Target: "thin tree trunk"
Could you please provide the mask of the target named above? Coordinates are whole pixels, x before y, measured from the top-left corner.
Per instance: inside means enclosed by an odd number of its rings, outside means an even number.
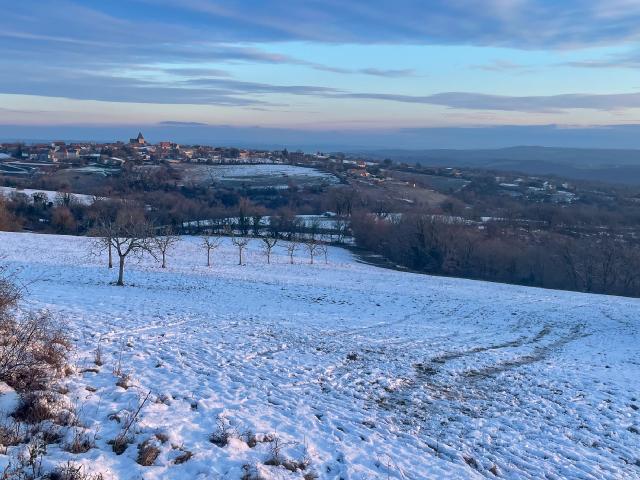
[[[239,265],[242,265],[242,248],[239,247]]]
[[[207,249],[207,266],[209,267],[211,266],[210,261],[210,249]]]
[[[162,268],[166,268],[166,254],[163,250],[162,255]]]
[[[117,283],[118,286],[124,286],[124,271],[125,257],[120,255],[119,260],[119,275]]]
[[[112,251],[112,246],[111,241],[109,241],[108,256],[108,268],[111,269],[113,268]]]

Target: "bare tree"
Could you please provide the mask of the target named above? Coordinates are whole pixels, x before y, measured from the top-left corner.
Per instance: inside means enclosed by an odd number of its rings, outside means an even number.
[[[334,224],[334,228],[337,234],[339,244],[343,242],[348,231],[349,225],[348,221],[343,218],[338,218]]]
[[[290,259],[290,264],[294,264],[294,255],[295,251],[299,248],[299,244],[296,238],[292,237],[289,241],[286,248]]]
[[[152,229],[142,213],[129,209],[122,209],[118,214],[115,222],[108,222],[104,224],[93,233],[98,235],[94,242],[97,248],[103,247],[108,249],[110,245],[119,257],[119,271],[117,283],[118,286],[124,286],[124,271],[126,258],[130,255],[140,258],[146,253],[150,254],[155,257],[152,241],[153,235]]]
[[[247,246],[250,240],[248,237],[244,237],[232,236],[232,242],[237,248],[238,246],[239,256],[239,265],[243,265],[243,252],[244,250]]]
[[[310,256],[310,264],[313,264],[315,255],[318,253],[318,250],[321,244],[314,238],[309,238],[311,239],[306,240],[304,244],[306,249]]]
[[[203,235],[201,238],[201,244],[203,248],[207,250],[207,267],[211,267],[211,252],[218,248],[221,243],[221,237],[212,235]]]
[[[2,195],[0,193],[0,231],[12,231],[19,230],[21,226],[21,223],[18,219],[8,208],[7,203]]]
[[[274,248],[278,241],[278,239],[274,237],[261,237],[261,241],[263,242],[263,249],[267,258],[267,263],[270,264],[270,259],[273,248]]]
[[[69,207],[73,205],[78,203],[77,198],[72,194],[68,192],[56,192],[54,203],[59,206]]]
[[[116,229],[115,222],[107,219],[100,219],[95,226],[88,234],[95,237],[92,247],[92,253],[99,257],[103,250],[107,250],[108,254],[108,268],[113,269],[113,250],[112,235],[114,235]]]
[[[180,242],[180,237],[175,234],[174,230],[170,227],[165,227],[160,230],[158,235],[152,237],[152,244],[155,249],[160,253],[162,260],[161,268],[166,268],[166,258],[168,251],[172,249],[176,244]]]
[[[318,248],[319,252],[323,255],[325,263],[326,264],[328,264],[328,253],[329,249],[327,244],[325,243],[320,243],[319,245],[318,243]]]
[[[314,219],[307,225],[305,225],[312,239],[314,239],[314,240],[320,235],[321,225],[320,221],[318,219]]]

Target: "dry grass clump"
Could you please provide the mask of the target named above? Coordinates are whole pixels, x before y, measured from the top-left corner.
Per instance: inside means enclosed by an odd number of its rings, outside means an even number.
[[[127,449],[129,444],[134,441],[130,432],[132,428],[137,422],[140,414],[143,408],[150,398],[151,392],[150,390],[145,397],[141,399],[136,410],[132,412],[128,412],[123,421],[121,430],[118,434],[115,439],[106,442],[111,445],[113,450],[117,455],[121,455]],[[120,418],[116,416],[113,418],[120,422]]]
[[[185,463],[190,460],[193,456],[193,453],[189,451],[185,450],[180,450],[183,452],[175,458],[173,462],[173,463],[177,465]]]
[[[43,471],[42,463],[43,457],[46,453],[46,446],[38,436],[34,436],[16,458],[10,458],[8,463],[0,473],[0,480],[35,480],[41,478],[44,472]]]
[[[118,378],[116,382],[116,386],[118,386],[126,390],[131,387],[131,379],[129,374],[122,373]]]
[[[221,448],[226,446],[229,442],[229,440],[233,437],[235,432],[228,426],[222,418],[218,417],[217,422],[217,427],[216,431],[212,433],[209,437],[209,441],[215,445]]]
[[[160,449],[154,439],[148,439],[138,446],[137,463],[143,466],[151,466],[156,460],[160,453]]]
[[[65,464],[59,465],[56,469],[45,476],[45,479],[50,480],[103,480],[103,475],[99,473],[97,474],[92,474],[85,471],[83,466],[74,464],[70,461]]]
[[[57,420],[61,411],[60,397],[53,392],[40,390],[31,392],[21,395],[18,407],[12,417],[18,421],[30,424],[35,424],[49,420]]]
[[[265,465],[272,466],[281,466],[290,471],[291,472],[305,471],[311,464],[311,460],[306,452],[306,447],[305,450],[305,454],[298,460],[285,457],[282,452],[285,445],[277,436],[271,442],[270,454],[268,458],[264,463]]]
[[[11,446],[15,446],[25,442],[27,434],[27,431],[21,423],[9,418],[5,418],[0,424],[0,454],[6,454],[7,447]]]
[[[243,473],[240,480],[266,480],[260,474],[256,466],[248,464],[244,464],[242,468],[243,469]]]
[[[91,449],[95,447],[95,435],[91,435],[81,429],[75,428],[73,434],[72,440],[65,445],[64,444],[64,448],[67,452],[75,454],[85,453]]]

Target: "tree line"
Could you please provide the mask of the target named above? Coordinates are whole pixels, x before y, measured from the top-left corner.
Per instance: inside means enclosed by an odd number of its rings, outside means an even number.
[[[102,217],[98,218],[89,233],[92,238],[91,251],[98,256],[106,252],[108,269],[114,268],[114,260],[117,261],[118,271],[116,285],[124,286],[125,265],[130,258],[141,259],[146,255],[150,256],[161,263],[161,268],[166,268],[168,256],[181,240],[180,235],[171,226],[157,227],[147,219],[142,209],[122,204],[110,217],[105,211]],[[259,241],[267,263],[270,264],[273,250],[280,242],[284,242],[282,234],[251,237],[239,234],[228,224],[222,234],[207,232],[200,235],[200,246],[206,253],[206,267],[212,267],[212,255],[222,243],[223,236],[229,237],[232,244],[238,249],[238,265],[245,265],[244,253],[251,241]],[[328,264],[328,245],[315,235],[306,236],[286,235],[286,250],[291,264],[293,264],[295,252],[303,248],[309,256],[309,263],[313,264],[316,257],[322,255]]]
[[[549,288],[640,297],[640,246],[607,232],[590,235],[569,235],[557,232],[522,228],[501,222],[490,222],[485,225],[446,221],[433,215],[408,214],[387,219],[370,213],[362,213],[353,217],[352,230],[358,245],[371,251],[382,255],[397,264],[419,272]]]

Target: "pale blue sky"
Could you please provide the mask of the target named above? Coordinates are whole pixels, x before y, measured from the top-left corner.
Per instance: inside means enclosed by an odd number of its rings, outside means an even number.
[[[0,125],[16,127],[78,125],[142,127],[168,121],[251,127],[255,126],[318,131],[335,129],[377,132],[403,128],[521,126],[551,125],[581,127],[640,123],[640,0],[432,0],[365,1],[311,0],[296,2],[281,0],[128,0],[124,1],[72,0],[0,0],[4,19],[0,34]]]

